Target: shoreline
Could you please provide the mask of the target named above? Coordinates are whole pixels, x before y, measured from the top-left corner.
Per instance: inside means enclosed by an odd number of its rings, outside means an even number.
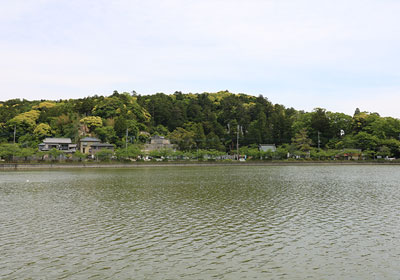
[[[195,167],[204,166],[313,166],[346,165],[400,165],[400,162],[391,162],[355,161],[272,161],[268,162],[161,162],[121,163],[79,163],[81,164],[73,163],[0,163],[0,171],[23,170],[35,170],[58,169],[89,168],[93,169],[98,168],[125,168],[123,169],[146,167],[174,167],[191,166]]]

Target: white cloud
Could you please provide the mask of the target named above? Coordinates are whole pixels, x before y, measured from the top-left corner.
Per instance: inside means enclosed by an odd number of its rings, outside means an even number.
[[[397,53],[400,43],[400,2],[390,0],[340,0],[336,1],[322,0],[251,0],[247,1],[231,0],[214,0],[192,1],[188,0],[112,1],[5,1],[0,12],[0,77],[0,100],[17,96],[33,99],[47,98],[60,91],[60,98],[87,96],[96,93],[110,93],[114,88],[121,91],[135,89],[140,92],[151,93],[158,91],[170,92],[181,90],[194,92],[226,89],[254,94],[265,93],[272,101],[295,107],[301,107],[305,96],[320,107],[336,106],[332,110],[349,110],[346,106],[357,107],[358,100],[374,105],[383,113],[395,111],[389,106],[381,105],[373,95],[363,96],[364,89],[374,92],[389,88],[399,89],[399,70],[400,58]],[[394,99],[396,90],[383,90],[387,98]],[[345,105],[340,99],[344,97],[343,91],[351,105]]]

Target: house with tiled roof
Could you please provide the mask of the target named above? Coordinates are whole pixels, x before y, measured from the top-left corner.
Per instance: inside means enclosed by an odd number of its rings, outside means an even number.
[[[72,143],[71,139],[69,138],[45,138],[42,143],[39,144],[39,150],[42,151],[48,151],[54,149],[55,149],[68,153],[73,153],[76,151],[77,145]]]
[[[103,149],[114,150],[114,145],[106,143],[101,143],[101,140],[97,138],[93,137],[85,137],[79,140],[79,149],[81,153],[93,155],[97,153],[99,151]]]

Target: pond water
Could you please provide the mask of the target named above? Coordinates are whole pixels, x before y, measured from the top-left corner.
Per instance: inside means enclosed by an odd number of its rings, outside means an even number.
[[[129,169],[91,169],[0,172],[0,279],[266,279],[398,279],[400,275],[400,166],[356,166],[250,166],[140,167]]]

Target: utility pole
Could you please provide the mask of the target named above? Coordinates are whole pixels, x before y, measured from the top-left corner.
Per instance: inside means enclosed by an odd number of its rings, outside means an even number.
[[[13,138],[13,142],[15,145],[16,137],[16,125],[14,125],[14,129]]]
[[[320,133],[318,130],[318,153],[320,150]]]
[[[126,143],[125,147],[127,151],[128,139],[128,127],[126,130],[126,142],[125,145]]]
[[[239,131],[240,127],[241,126],[237,125],[237,144],[236,142],[237,146],[236,144],[237,152],[237,160],[239,160]]]

